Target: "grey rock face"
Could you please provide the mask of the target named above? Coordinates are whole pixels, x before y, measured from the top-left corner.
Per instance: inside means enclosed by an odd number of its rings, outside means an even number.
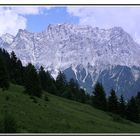
[[[42,65],[46,68],[45,69],[50,71],[55,78],[57,75],[59,70],[64,71],[69,79],[73,77],[73,78],[77,79],[79,83],[82,87],[86,88],[88,92],[91,92],[94,85],[97,81],[102,82],[105,87],[107,94],[111,88],[114,88],[118,94],[125,94],[126,97],[129,97],[135,94],[140,88],[139,84],[140,80],[140,46],[133,40],[129,34],[124,31],[121,27],[115,27],[107,30],[103,29],[95,28],[88,26],[84,26],[69,24],[58,24],[56,25],[49,25],[47,29],[39,33],[31,33],[25,30],[20,30],[15,37],[8,34],[3,35],[0,39],[0,47],[5,48],[8,52],[15,51],[16,55],[21,59],[24,65],[30,62],[38,67]]]

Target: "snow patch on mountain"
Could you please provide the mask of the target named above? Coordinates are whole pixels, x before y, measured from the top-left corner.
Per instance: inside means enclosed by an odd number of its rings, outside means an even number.
[[[3,35],[2,34],[1,38],[3,41],[4,42],[10,44],[13,42],[14,36],[13,36],[10,34],[7,33]]]

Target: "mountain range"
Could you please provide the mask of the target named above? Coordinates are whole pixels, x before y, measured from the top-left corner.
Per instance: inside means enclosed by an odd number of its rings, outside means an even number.
[[[140,91],[140,45],[134,41],[132,37],[120,27],[115,27],[108,29],[101,29],[97,27],[93,27],[89,26],[73,24],[58,24],[52,25],[50,24],[46,29],[41,32],[35,33],[20,29],[16,36],[11,35],[7,33],[0,37],[0,47],[5,49],[9,52],[14,51],[23,64],[26,65],[30,62],[38,68],[42,65],[46,70],[50,71],[50,72],[55,79],[59,71],[63,71],[68,79],[73,78],[78,81],[81,87],[82,87],[89,93],[91,93],[95,84],[97,81],[102,83],[105,89],[107,96],[112,88],[116,91],[119,97],[122,93],[126,99],[132,96],[136,95],[137,92]]]

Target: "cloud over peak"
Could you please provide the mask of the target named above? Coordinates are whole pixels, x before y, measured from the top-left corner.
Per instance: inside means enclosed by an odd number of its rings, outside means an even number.
[[[24,16],[29,15],[35,15],[42,14],[45,8],[46,9],[50,9],[50,7],[46,7],[42,8],[43,7],[39,7],[31,6],[33,7],[25,6],[27,7],[21,6],[23,7],[17,6],[19,7],[14,6],[16,7],[0,7],[0,37],[2,34],[9,33],[13,35],[17,35],[15,34],[17,33],[19,29],[25,29],[27,25],[27,18]]]
[[[79,17],[79,24],[84,24],[94,26],[101,28],[110,28],[116,26],[120,26],[126,31],[133,36],[133,37],[136,41],[140,43],[140,25],[139,27],[140,19],[140,7],[113,7],[115,6],[107,7],[88,6],[86,7],[73,7],[69,6],[71,7],[67,7],[67,12],[73,16]]]

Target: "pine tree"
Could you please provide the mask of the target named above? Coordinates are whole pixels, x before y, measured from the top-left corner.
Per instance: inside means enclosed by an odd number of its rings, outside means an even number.
[[[108,111],[112,112],[113,113],[118,113],[118,100],[115,92],[112,88],[109,98],[108,96]]]
[[[5,65],[7,69],[7,70],[9,74],[11,69],[10,66],[10,57],[9,53],[5,50],[0,48],[0,54],[3,58]]]
[[[41,84],[42,89],[46,91],[47,89],[47,78],[46,73],[43,67],[41,65],[39,72],[39,76]]]
[[[50,93],[55,94],[57,93],[57,90],[55,86],[55,81],[48,71],[46,73],[43,67],[41,65],[39,72],[39,76],[41,84],[42,89]]]
[[[133,96],[128,103],[127,105],[126,114],[128,116],[126,116],[128,120],[134,121],[135,122],[139,122],[139,114],[138,107],[136,103],[136,100]]]
[[[9,88],[9,78],[7,70],[2,56],[0,56],[0,89],[1,87],[4,91],[5,90]]]
[[[79,86],[77,81],[72,78],[71,78],[69,82],[68,81],[68,86],[71,92],[70,91],[72,99],[78,101],[80,100],[80,97],[78,97],[79,90]]]
[[[139,113],[140,111],[140,92],[138,92],[136,96],[136,104],[137,102]]]
[[[126,115],[126,106],[123,95],[121,95],[119,102],[119,114],[121,117],[125,117]]]
[[[136,99],[139,104],[140,104],[140,92],[138,92],[136,96]]]
[[[66,87],[66,88],[62,95],[63,97],[68,99],[72,99],[72,92],[70,88],[68,87]]]
[[[32,64],[29,63],[27,67],[26,66],[25,77],[25,92],[32,96],[34,96],[41,97],[42,93],[41,88],[41,84],[39,78],[39,77],[35,68]]]
[[[47,79],[46,84],[47,82],[46,89],[47,93],[48,92],[56,95],[57,93],[57,89],[55,84],[55,80],[54,79],[49,72],[48,70],[46,73],[46,81]]]
[[[107,108],[107,106],[106,95],[103,87],[102,84],[101,84],[98,82],[97,82],[94,88],[92,101],[92,105],[99,109],[104,110],[108,109]]]
[[[85,90],[84,89],[80,89],[80,102],[85,103],[86,101],[86,97]]]
[[[74,79],[72,77],[68,83],[69,88],[70,88],[73,93],[73,94],[77,91],[74,91],[78,88]]]
[[[58,74],[57,78],[56,79],[56,87],[58,91],[58,95],[62,96],[62,94],[65,90],[67,83],[66,78],[64,74],[63,72],[62,74],[61,70]]]
[[[136,100],[136,105],[137,105],[138,111],[139,112],[139,115],[140,115],[140,92],[137,93],[136,97],[135,97],[135,100]],[[140,122],[140,119],[139,122]],[[139,117],[140,117],[140,116]]]
[[[17,65],[16,67],[17,59],[17,58],[14,52],[12,50],[11,55],[11,60],[10,58],[11,62],[10,69],[11,67],[10,75],[11,81],[14,83],[16,83],[15,78],[16,76],[17,78],[16,73],[16,69]]]
[[[23,85],[23,81],[24,83],[23,79],[24,69],[22,65],[22,63],[18,58],[16,65],[16,75],[15,80],[17,84],[22,85]]]
[[[16,84],[23,85],[23,71],[24,73],[22,63],[19,59],[18,60],[14,52],[12,50],[10,61],[10,76],[11,82],[15,83]]]
[[[140,92],[137,92],[136,99],[137,97],[140,101]]]

